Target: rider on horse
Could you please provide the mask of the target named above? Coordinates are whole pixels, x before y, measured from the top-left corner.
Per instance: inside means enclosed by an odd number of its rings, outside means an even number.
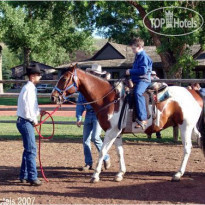
[[[136,123],[136,128],[140,127],[145,128],[147,123],[147,114],[145,100],[143,94],[149,85],[150,85],[151,79],[150,74],[151,76],[152,66],[152,61],[151,59],[146,53],[143,49],[144,45],[144,41],[139,38],[137,38],[132,41],[131,46],[134,53],[135,55],[136,53],[135,60],[133,66],[133,68],[131,69],[126,70],[126,75],[130,75],[133,82],[135,86],[134,87],[134,91],[136,107],[136,113],[137,119],[136,118],[137,125]]]

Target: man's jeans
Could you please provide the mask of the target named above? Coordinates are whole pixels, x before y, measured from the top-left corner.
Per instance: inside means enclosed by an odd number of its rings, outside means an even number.
[[[147,115],[145,99],[143,95],[143,94],[147,88],[150,84],[149,82],[141,81],[140,81],[136,83],[134,89],[135,100],[136,106],[136,115],[138,119],[138,120],[142,121],[143,120],[147,120]]]
[[[93,163],[91,152],[91,141],[94,143],[99,153],[101,149],[103,144],[103,143],[100,137],[101,131],[102,129],[98,121],[94,112],[91,112],[87,111],[86,114],[84,123],[83,134],[83,144],[85,160],[85,164],[91,166]],[[109,159],[109,155],[107,154],[104,158],[105,162],[106,161]]]
[[[30,121],[26,120],[22,118],[18,118],[16,124],[18,129],[22,136],[23,142],[24,152],[23,152],[21,168],[20,173],[20,179],[26,179],[30,181],[32,180],[36,180],[37,178],[36,158],[36,148],[35,135],[34,128]]]

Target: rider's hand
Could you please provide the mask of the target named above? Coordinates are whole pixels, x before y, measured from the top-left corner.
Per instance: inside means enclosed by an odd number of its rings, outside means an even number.
[[[126,71],[126,75],[130,75],[130,72],[128,68]]]
[[[82,123],[81,121],[77,121],[76,124],[78,127],[81,127]]]

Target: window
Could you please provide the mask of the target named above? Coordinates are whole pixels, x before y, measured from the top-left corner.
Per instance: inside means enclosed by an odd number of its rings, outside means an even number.
[[[119,79],[119,72],[112,72],[112,78],[115,79]]]

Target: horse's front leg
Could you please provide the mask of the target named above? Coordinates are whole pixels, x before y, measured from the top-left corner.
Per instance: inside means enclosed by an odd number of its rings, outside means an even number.
[[[124,157],[124,152],[122,144],[122,137],[120,134],[115,141],[114,144],[115,142],[116,149],[118,154],[120,165],[120,169],[118,173],[117,173],[115,177],[115,181],[119,182],[123,180],[123,177],[126,171],[126,169]]]
[[[97,166],[93,175],[90,182],[93,183],[99,182],[100,179],[99,174],[100,176],[103,160],[109,149],[110,149],[116,138],[119,134],[120,132],[118,131],[117,133],[112,131],[113,130],[108,130],[105,135],[105,136],[104,140],[103,145],[99,154],[99,158],[98,161]]]
[[[184,148],[184,154],[180,169],[179,170],[172,178],[172,181],[180,181],[181,178],[184,174],[186,167],[191,151],[192,145],[191,136],[193,128],[193,126],[189,126],[185,124],[181,125],[183,126],[180,126],[181,133],[181,137]]]

